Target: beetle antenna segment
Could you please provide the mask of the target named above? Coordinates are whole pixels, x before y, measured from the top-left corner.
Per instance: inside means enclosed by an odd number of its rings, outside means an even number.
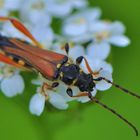
[[[84,58],[83,56],[80,56],[76,58],[76,64],[79,65],[80,65],[82,61]]]
[[[118,113],[114,110],[101,102],[94,97],[93,97],[89,99],[92,99],[90,100],[96,103],[102,107],[109,111],[115,115],[127,124],[135,131],[137,137],[138,135],[138,131],[136,127],[130,122]]]
[[[0,20],[3,21],[10,21],[14,27],[24,34],[26,36],[32,40],[38,47],[43,48],[43,47],[34,37],[29,31],[21,22],[16,19],[7,17],[1,17],[0,15]]]
[[[127,89],[126,89],[123,87],[122,87],[119,85],[103,77],[99,77],[99,78],[93,80],[98,81],[96,80],[101,81],[102,80],[106,81],[106,82],[111,84],[117,88],[123,91],[123,92],[135,97],[139,99],[140,99],[140,96],[137,94],[132,92]]]
[[[68,56],[69,53],[69,44],[67,42],[65,45],[65,51]]]

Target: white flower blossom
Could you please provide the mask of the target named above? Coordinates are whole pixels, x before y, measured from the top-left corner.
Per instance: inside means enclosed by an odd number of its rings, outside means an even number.
[[[29,24],[34,25],[39,24],[40,26],[44,25],[42,26],[46,25],[44,26],[50,25],[51,21],[51,17],[47,10],[48,4],[47,5],[48,1],[46,0],[31,0],[27,1],[23,1],[22,3],[22,7],[20,9],[20,18],[26,22],[31,23]]]
[[[38,79],[32,81],[33,84],[38,85],[37,92],[38,93],[32,96],[34,97],[32,97],[30,102],[29,109],[32,114],[40,116],[43,111],[45,106],[44,98],[46,102],[47,101],[54,107],[61,110],[64,110],[68,108],[68,103],[66,102],[70,101],[70,97],[67,96],[69,95],[63,96],[65,91],[65,95],[66,93],[66,85],[65,88],[63,84],[61,84],[53,90],[51,89],[46,89],[45,92],[42,92],[42,87],[44,82],[49,82],[47,83],[52,84],[47,80],[45,79],[40,75]],[[61,90],[62,88],[63,86],[63,90]],[[37,95],[40,94],[42,95]],[[38,98],[40,99],[37,99]]]
[[[62,18],[70,14],[73,10],[74,9],[78,9],[85,8],[87,6],[88,2],[85,0],[47,0],[48,8],[49,13],[53,16],[57,17]]]
[[[90,30],[93,42],[87,47],[87,55],[91,57],[92,58],[98,58],[103,60],[107,58],[110,52],[110,48],[111,44],[120,47],[127,47],[125,46],[129,45],[130,41],[125,35],[123,35],[125,31],[125,27],[124,26],[121,22],[117,21],[113,22],[102,21],[99,21],[91,23],[90,28]]]
[[[12,97],[18,95],[18,94],[22,94],[25,86],[24,83],[22,76],[20,75],[18,70],[16,70],[11,67],[7,65],[4,65],[0,67],[0,88],[4,95],[8,97]]]
[[[94,22],[100,17],[101,13],[100,9],[98,8],[87,8],[89,9],[85,9],[78,12],[70,16],[66,19],[65,20],[62,27],[62,31],[63,35],[67,37],[67,39],[72,41],[75,42],[81,42],[83,43],[90,40],[91,36],[90,38],[89,30],[90,31],[89,25],[93,22]]]

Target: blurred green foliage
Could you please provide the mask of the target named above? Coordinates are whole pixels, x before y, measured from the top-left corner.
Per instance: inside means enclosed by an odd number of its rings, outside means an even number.
[[[111,139],[115,140],[119,140],[124,139],[131,140],[140,139],[134,136],[133,130],[132,130],[120,120],[113,115],[97,105],[85,104],[80,105],[77,103],[71,103],[70,109],[66,111],[61,111],[53,109],[48,106],[41,117],[32,116],[28,110],[28,104],[31,96],[35,91],[35,87],[31,85],[29,80],[32,75],[23,73],[26,83],[26,89],[24,94],[20,96],[10,99],[6,98],[1,93],[0,98],[0,140],[23,140],[27,139],[32,140],[66,140],[77,139],[83,140],[87,139],[102,140],[100,139],[106,140]],[[103,19],[120,20],[125,24],[127,28],[127,35],[132,41],[131,45],[126,48],[122,48],[112,47],[112,61],[114,69],[114,81],[130,89],[140,93],[140,71],[139,73],[140,65],[140,0],[116,0],[118,1],[110,0],[91,0],[91,6],[97,6],[101,7],[103,14]],[[136,125],[140,132],[140,101],[132,97],[126,95],[122,92],[112,87],[111,89],[105,92],[100,92],[98,97],[101,97],[101,101],[105,103],[115,109],[124,116]]]

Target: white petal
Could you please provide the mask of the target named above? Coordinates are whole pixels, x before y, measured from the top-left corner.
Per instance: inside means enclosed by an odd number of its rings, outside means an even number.
[[[62,28],[63,34],[65,34],[71,36],[81,36],[81,34],[83,35],[88,31],[90,22],[92,23],[93,21],[99,17],[101,13],[100,14],[100,9],[98,8],[89,8],[91,9],[86,9],[78,12],[74,14],[66,19],[63,25],[63,30]]]
[[[130,44],[130,42],[129,38],[126,38],[128,37],[121,35],[117,35],[119,36],[113,36],[109,38],[109,42],[113,44],[114,45],[121,47],[125,47]]]
[[[96,33],[104,32],[108,32],[109,30],[109,26],[111,25],[107,22],[99,20],[100,21],[95,21],[90,23],[89,26],[90,33],[91,32]]]
[[[23,78],[19,75],[14,75],[8,78],[3,79],[1,82],[1,88],[2,92],[6,95],[4,96],[11,97],[12,97],[18,94],[21,94],[23,91],[25,86],[24,83]]]
[[[101,9],[97,7],[95,8],[88,8],[82,11],[81,12],[81,16],[83,14],[84,17],[90,22],[92,22],[98,19],[101,15]]]
[[[69,56],[72,58],[73,58],[74,61],[77,57],[85,55],[84,47],[79,45],[77,45],[75,46],[71,48],[70,48],[69,52]]]
[[[29,16],[28,20],[35,25],[38,25],[39,20],[40,21],[39,25],[42,26],[46,25],[50,25],[51,21],[52,20],[50,15],[44,11],[41,11],[33,10],[31,11],[30,11],[29,15],[27,16]]]
[[[86,33],[83,34],[78,36],[73,36],[73,38],[68,37],[71,38],[69,40],[76,43],[84,43],[89,41],[94,38],[90,35],[92,34]]]
[[[62,96],[57,93],[53,92],[50,92],[49,95],[49,101],[55,108],[64,110],[68,108],[68,105],[66,101]]]
[[[79,9],[82,8],[86,7],[88,5],[88,1],[86,0],[73,0],[74,7]]]
[[[21,5],[22,5],[20,9],[20,18],[24,20],[22,21],[28,22],[30,24],[34,24],[34,25],[38,24],[39,21],[40,26],[45,25],[50,25],[51,21],[51,17],[48,12],[47,10],[48,4],[47,6],[47,1],[45,0],[30,0],[28,1],[22,1]]]
[[[87,55],[94,59],[94,58],[101,59],[103,60],[107,58],[110,52],[110,45],[109,44],[105,42],[100,42],[102,43],[91,43],[87,48]]]
[[[99,90],[103,91],[109,89],[112,85],[103,80],[96,83],[96,89]],[[113,79],[112,78],[112,74],[110,72],[103,70],[100,72],[99,78],[100,77],[104,77],[109,80],[112,81]]]
[[[124,34],[124,33],[126,29],[124,25],[122,25],[124,24],[118,21],[113,22],[111,23],[109,28],[110,28],[111,33],[115,35],[116,33],[116,35],[119,34]]]
[[[87,22],[82,22],[84,23],[69,23],[64,25],[63,28],[63,34],[70,36],[77,36],[83,34],[87,31],[88,27],[86,23]]]
[[[29,108],[30,112],[35,115],[40,116],[44,109],[45,105],[45,96],[41,95],[43,94],[37,93],[33,95],[30,101]]]
[[[11,0],[4,0],[5,2],[5,3],[4,7],[9,10],[18,10],[19,9],[21,5],[20,4],[20,0],[14,0],[14,2]]]
[[[82,103],[85,103],[91,100],[90,99],[89,97],[78,97],[77,100]],[[96,90],[95,88],[94,91],[91,92],[92,96],[94,97],[95,96],[97,91]]]
[[[56,1],[54,2],[51,0],[52,1],[48,1],[48,9],[49,13],[53,15],[53,16],[60,17],[60,18],[66,16],[70,13],[71,13],[72,9],[72,6],[70,2],[66,2],[62,3],[63,2],[60,3]]]

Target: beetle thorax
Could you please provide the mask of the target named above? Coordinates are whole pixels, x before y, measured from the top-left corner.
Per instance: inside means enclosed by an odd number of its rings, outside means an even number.
[[[65,84],[69,85],[76,86],[78,87],[80,91],[85,92],[83,91],[88,91],[88,92],[92,91],[95,85],[94,81],[93,83],[93,78],[91,74],[87,74],[82,71],[82,70],[78,65],[74,64],[67,64],[63,65],[60,69],[60,80],[64,82]]]

